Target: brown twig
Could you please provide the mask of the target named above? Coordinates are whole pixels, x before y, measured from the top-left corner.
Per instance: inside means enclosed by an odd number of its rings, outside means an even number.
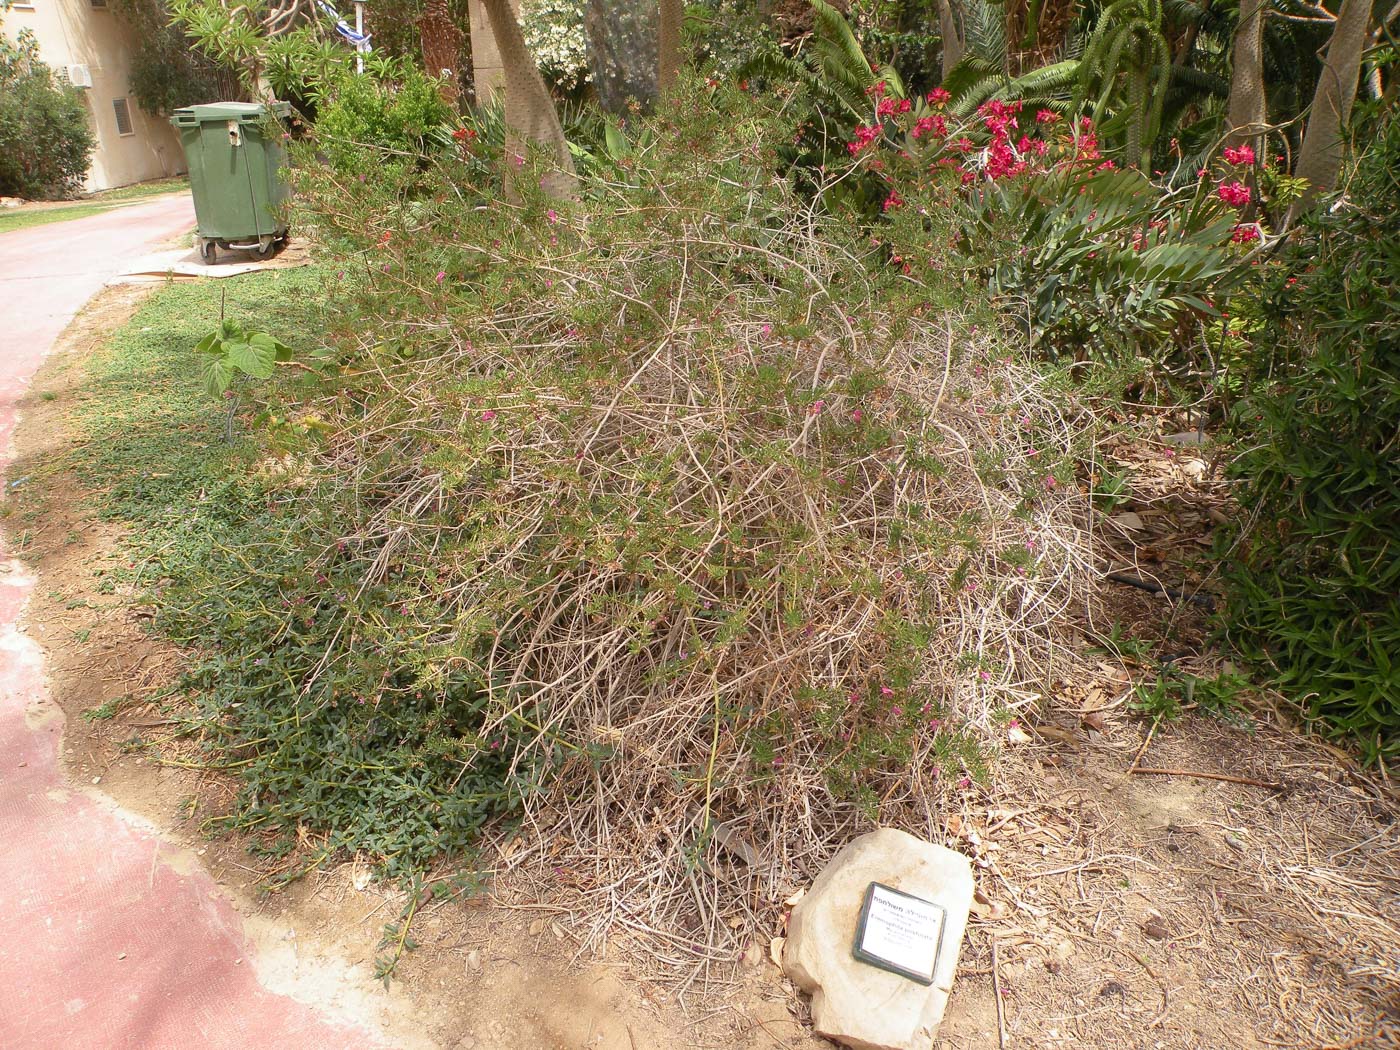
[[[1183,776],[1242,784],[1278,791],[1284,790],[1282,784],[1258,779],[1206,772],[1172,768],[1154,768],[1134,766],[1128,772],[1136,774]]]
[[[998,1027],[998,1044],[999,1050],[1005,1050],[1007,1043],[1003,1001],[999,975],[998,943],[996,936],[992,935],[990,939],[992,960],[991,971]]]
[[[1134,772],[1138,769],[1138,764],[1148,748],[1160,723],[1160,717],[1155,717],[1142,744],[1134,756],[1129,765],[1129,771]]]

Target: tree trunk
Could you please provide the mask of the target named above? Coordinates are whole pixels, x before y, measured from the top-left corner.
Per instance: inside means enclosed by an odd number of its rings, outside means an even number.
[[[445,102],[456,109],[460,98],[459,63],[463,34],[452,18],[447,0],[426,0],[423,14],[418,21],[418,26],[425,67],[429,75],[437,79],[439,93]]]
[[[624,113],[633,102],[648,107],[654,103],[659,93],[658,77],[662,66],[658,46],[660,14],[656,0],[589,0],[585,16],[585,24],[594,89],[601,106],[610,113]]]
[[[684,10],[684,0],[659,0],[659,47],[657,80],[658,92],[663,98],[671,92],[675,85],[683,58],[681,33]]]
[[[542,147],[557,166],[541,180],[545,191],[555,196],[568,196],[576,186],[576,171],[550,94],[529,51],[509,0],[482,0],[501,59],[504,76],[507,175],[512,174],[518,164],[523,164],[528,146],[532,144]]]
[[[1318,196],[1333,189],[1342,164],[1345,143],[1342,137],[1342,129],[1350,117],[1357,89],[1362,55],[1366,42],[1373,0],[1343,0],[1327,51],[1323,69],[1319,77],[1294,175],[1308,180],[1308,189],[1290,211],[1290,220],[1312,205]]]
[[[951,70],[962,59],[964,52],[964,44],[959,34],[952,6],[950,0],[938,0],[939,25],[942,38],[942,49],[941,72],[945,79]]]
[[[1266,101],[1263,68],[1263,28],[1267,7],[1266,0],[1241,0],[1240,13],[1233,44],[1233,67],[1227,111],[1227,128],[1226,145],[1234,147],[1259,138],[1267,122]]]

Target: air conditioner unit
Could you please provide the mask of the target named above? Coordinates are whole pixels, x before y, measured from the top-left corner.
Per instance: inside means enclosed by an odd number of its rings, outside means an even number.
[[[66,67],[66,80],[75,87],[90,89],[93,85],[92,72],[87,64],[71,64]]]

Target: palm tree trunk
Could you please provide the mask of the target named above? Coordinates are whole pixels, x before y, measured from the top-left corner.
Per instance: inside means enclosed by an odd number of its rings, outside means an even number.
[[[447,0],[426,0],[423,13],[418,22],[418,26],[425,67],[430,75],[437,79],[439,93],[443,100],[455,109],[460,99],[461,91],[458,75],[463,34],[451,16]]]
[[[1290,211],[1290,219],[1313,205],[1317,197],[1333,189],[1342,164],[1345,143],[1342,137],[1342,128],[1349,119],[1357,90],[1362,55],[1366,42],[1373,0],[1343,0],[1315,92],[1294,175],[1308,180],[1308,189]]]
[[[545,176],[541,184],[549,194],[567,197],[576,186],[576,171],[551,96],[526,45],[510,0],[480,0],[487,15],[502,63],[504,76],[507,171],[524,162],[527,147],[532,144],[543,148],[555,163],[555,170]]]
[[[664,98],[674,88],[683,58],[681,32],[684,10],[684,0],[659,0],[659,47],[657,85],[659,94]]]
[[[1260,137],[1267,122],[1266,103],[1263,69],[1263,26],[1267,7],[1266,0],[1241,0],[1239,19],[1234,36],[1233,53],[1233,67],[1227,111],[1227,146],[1237,146]]]

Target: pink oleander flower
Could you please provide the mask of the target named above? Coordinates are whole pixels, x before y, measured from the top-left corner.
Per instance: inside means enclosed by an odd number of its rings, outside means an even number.
[[[926,98],[929,103],[935,105],[944,105],[951,97],[949,92],[941,87],[936,87],[927,94]]]
[[[1229,164],[1237,166],[1244,165],[1252,165],[1255,161],[1255,153],[1252,147],[1247,144],[1237,148],[1226,147],[1223,151],[1224,158]]]
[[[1234,243],[1239,244],[1251,243],[1260,239],[1260,230],[1256,224],[1241,224],[1234,227],[1231,238]]]
[[[1035,120],[1038,124],[1052,124],[1058,121],[1060,118],[1058,114],[1047,109],[1042,109],[1036,112]]]
[[[1243,207],[1249,204],[1251,197],[1251,191],[1249,187],[1236,180],[1222,185],[1217,189],[1217,195],[1228,204],[1237,207]]]

